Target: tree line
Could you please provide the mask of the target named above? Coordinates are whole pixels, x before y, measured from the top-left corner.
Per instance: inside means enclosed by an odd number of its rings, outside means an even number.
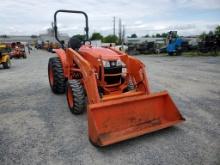
[[[201,38],[199,39],[204,39],[208,37],[213,37],[214,36],[218,38],[220,38],[220,25],[216,27],[214,31],[209,31],[208,33],[204,32],[199,36]]]
[[[100,33],[96,32],[94,32],[90,38],[90,40],[100,40],[105,43],[114,43],[121,44],[119,40],[118,36],[114,35],[110,35],[104,36]],[[216,27],[214,31],[209,31],[211,32],[205,33],[205,32],[199,35],[200,38],[203,39],[208,36],[214,36],[214,35],[220,38],[220,25]],[[168,35],[168,33],[156,33],[158,34],[151,35],[147,34],[141,37],[153,37],[153,38],[157,37],[166,38]],[[73,36],[76,37],[81,40],[84,40],[85,36],[83,35],[78,34]],[[130,38],[136,38],[138,37],[137,34],[134,33],[127,37]],[[7,35],[1,35],[0,37],[5,38],[7,38]],[[30,37],[34,38],[37,38],[37,35],[33,35]]]
[[[102,33],[94,32],[90,38],[90,40],[100,40],[105,43],[118,43],[118,37],[115,35],[110,35],[104,36],[100,34]],[[74,37],[75,37],[82,41],[85,39],[85,35],[78,34],[73,36]]]
[[[121,44],[119,40],[118,36],[114,35],[110,35],[104,36],[100,33],[96,32],[94,32],[90,38],[90,40],[100,40],[104,43],[114,43]],[[165,33],[159,34],[159,33],[151,36],[147,34],[148,35],[142,36],[145,37],[161,37],[166,38],[168,34],[169,33]],[[73,36],[79,39],[79,40],[83,40],[85,37],[84,35],[78,34]],[[135,34],[130,35],[132,36],[128,36],[128,38],[135,38],[139,37]]]

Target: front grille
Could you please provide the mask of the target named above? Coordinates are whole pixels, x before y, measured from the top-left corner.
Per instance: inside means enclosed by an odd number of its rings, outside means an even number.
[[[116,66],[112,67],[105,67],[104,70],[104,74],[109,74],[107,75],[116,74],[121,74],[122,72],[122,66]],[[105,76],[105,77],[104,79],[108,86],[109,85],[119,83],[121,82],[121,75],[117,75],[115,76]]]

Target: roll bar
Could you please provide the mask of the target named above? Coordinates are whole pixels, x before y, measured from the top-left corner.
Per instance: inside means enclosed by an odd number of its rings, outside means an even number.
[[[64,49],[64,42],[59,39],[58,36],[57,20],[57,14],[62,12],[65,13],[72,13],[79,14],[83,14],[85,17],[86,24],[85,25],[85,29],[84,29],[86,33],[86,37],[85,40],[87,41],[89,38],[89,32],[88,21],[88,17],[86,13],[82,11],[68,10],[57,10],[54,15],[54,27],[55,37],[56,39],[62,46]]]

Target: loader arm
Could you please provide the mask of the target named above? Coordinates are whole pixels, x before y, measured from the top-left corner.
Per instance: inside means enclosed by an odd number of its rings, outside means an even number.
[[[127,65],[128,65],[127,70],[128,68],[128,73],[132,76],[134,80],[133,79],[133,84],[137,86],[137,91],[141,91],[147,93],[145,94],[150,94],[150,90],[147,76],[145,70],[145,66],[142,62],[135,58],[131,56],[128,56],[128,60]]]
[[[69,56],[69,59],[73,59],[74,61],[80,69],[81,72],[83,76],[83,81],[87,94],[89,104],[92,104],[97,103],[101,101],[100,98],[98,91],[97,83],[96,80],[95,73],[92,67],[88,61],[84,59],[81,55],[72,49],[70,48],[68,48],[66,52],[67,52],[67,56]]]
[[[133,84],[137,86],[137,91],[141,91],[146,93],[149,94],[150,94],[150,89],[148,81],[148,78],[145,70],[145,66],[141,61],[134,57],[128,55],[123,52],[120,51],[110,47],[109,49],[115,52],[120,55],[121,55],[120,59],[125,63],[128,70],[128,74],[132,77],[132,80]]]
[[[63,49],[54,49],[55,52],[59,58],[61,62],[64,74],[64,75],[67,79],[68,76],[69,70],[68,67],[69,69],[69,63],[68,65],[66,53]]]

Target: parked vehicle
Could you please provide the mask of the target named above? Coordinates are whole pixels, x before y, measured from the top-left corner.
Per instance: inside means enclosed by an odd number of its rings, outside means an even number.
[[[93,47],[88,39],[89,38],[88,17],[86,13],[82,11],[58,10],[54,16],[54,24],[55,36],[57,40],[63,47],[59,49],[55,49],[57,56],[49,58],[48,69],[48,75],[50,87],[55,94],[59,94],[66,93],[67,102],[70,110],[74,114],[82,114],[87,108],[88,130],[89,139],[93,144],[99,146],[105,146],[152,132],[172,126],[185,120],[182,116],[168,92],[163,92],[151,93],[147,77],[145,71],[145,67],[143,63],[137,59],[111,47],[106,48],[100,47]],[[69,40],[68,47],[64,46],[63,42],[59,39],[57,29],[57,14],[61,12],[81,14],[85,16],[86,24],[85,30],[86,36],[84,43],[82,45],[79,39],[73,37]]]
[[[3,65],[4,70],[5,69],[9,69],[11,67],[11,63],[9,53],[7,51],[7,45],[5,44],[1,44],[0,42],[0,64]]]

